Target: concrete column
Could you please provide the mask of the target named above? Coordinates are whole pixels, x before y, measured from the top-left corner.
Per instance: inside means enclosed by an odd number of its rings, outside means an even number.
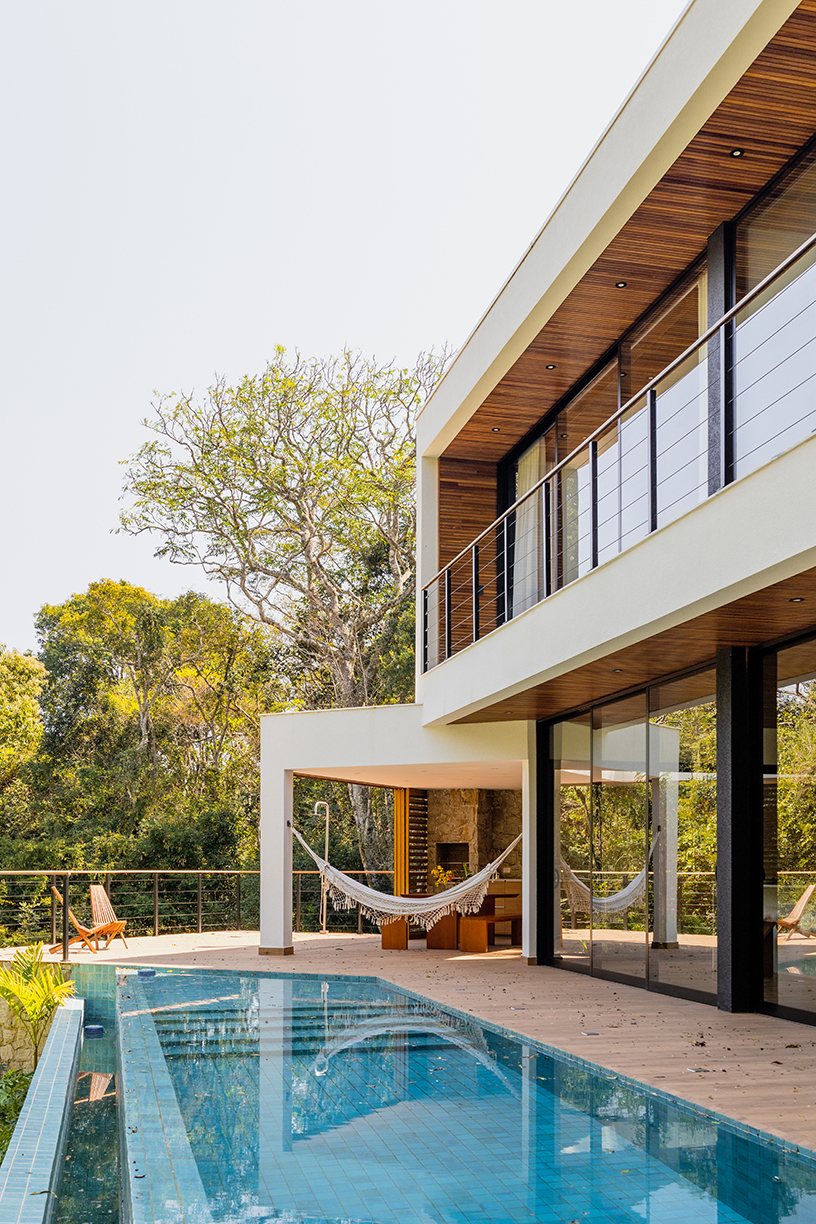
[[[537,963],[538,911],[538,858],[537,765],[536,742],[537,727],[535,722],[531,721],[527,723],[528,748],[526,761],[523,766],[522,782],[522,957],[530,964]]]
[[[261,727],[261,763],[260,872],[260,955],[287,955],[293,953],[292,926],[292,845],[293,771],[276,769],[270,759],[268,739],[274,732],[273,720],[263,719]]]

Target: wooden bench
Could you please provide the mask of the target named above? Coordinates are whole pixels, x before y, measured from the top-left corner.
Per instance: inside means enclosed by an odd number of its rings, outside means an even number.
[[[497,923],[512,922],[511,942],[514,946],[522,943],[522,913],[513,911],[494,914],[461,915],[459,925],[459,949],[465,952],[487,952],[488,945],[489,928],[494,927]]]

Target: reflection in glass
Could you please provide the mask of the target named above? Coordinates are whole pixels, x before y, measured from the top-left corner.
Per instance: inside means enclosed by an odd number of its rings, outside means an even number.
[[[647,710],[645,693],[597,708],[593,713],[592,773],[592,894],[602,902],[593,912],[592,962],[593,972],[605,972],[634,980],[643,980],[646,970],[646,837],[648,822],[648,799],[646,745]]]
[[[716,923],[716,677],[713,669],[659,687],[651,691],[650,738],[649,749],[652,798],[652,936],[649,958],[649,977],[652,982],[705,996],[716,996],[716,966],[717,946]]]
[[[591,725],[589,713],[557,724],[551,729],[551,752],[554,764],[554,816],[556,863],[560,863],[555,899],[557,909],[555,931],[560,933],[560,947],[557,933],[555,950],[575,968],[590,969],[590,917],[586,891],[591,890],[590,813],[590,773]]]
[[[816,1012],[816,642],[810,641],[773,654],[766,660],[764,754],[764,977],[766,1002],[808,1013]]]

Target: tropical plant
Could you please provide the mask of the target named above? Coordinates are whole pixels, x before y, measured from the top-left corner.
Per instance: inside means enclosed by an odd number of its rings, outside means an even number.
[[[34,1068],[36,1069],[41,1045],[56,1009],[75,992],[74,982],[63,978],[61,969],[58,965],[43,962],[43,943],[38,943],[18,950],[9,964],[0,966],[0,998],[8,1005],[15,1024],[22,1028],[32,1043]]]
[[[22,1109],[33,1072],[14,1070],[0,1076],[0,1162],[4,1157],[19,1115]]]

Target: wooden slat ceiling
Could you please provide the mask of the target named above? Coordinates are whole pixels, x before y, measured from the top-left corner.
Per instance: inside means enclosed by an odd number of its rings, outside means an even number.
[[[447,456],[497,462],[509,451],[704,249],[709,235],[724,221],[733,218],[816,131],[816,0],[804,0],[615,238],[445,452]],[[729,155],[734,146],[746,149],[739,160]],[[625,290],[614,288],[619,280],[628,282]]]
[[[564,675],[460,720],[465,723],[548,718],[637,685],[650,683],[662,676],[712,660],[718,649],[728,646],[753,646],[808,631],[816,621],[816,568],[721,607]],[[790,603],[795,598],[804,602]]]

